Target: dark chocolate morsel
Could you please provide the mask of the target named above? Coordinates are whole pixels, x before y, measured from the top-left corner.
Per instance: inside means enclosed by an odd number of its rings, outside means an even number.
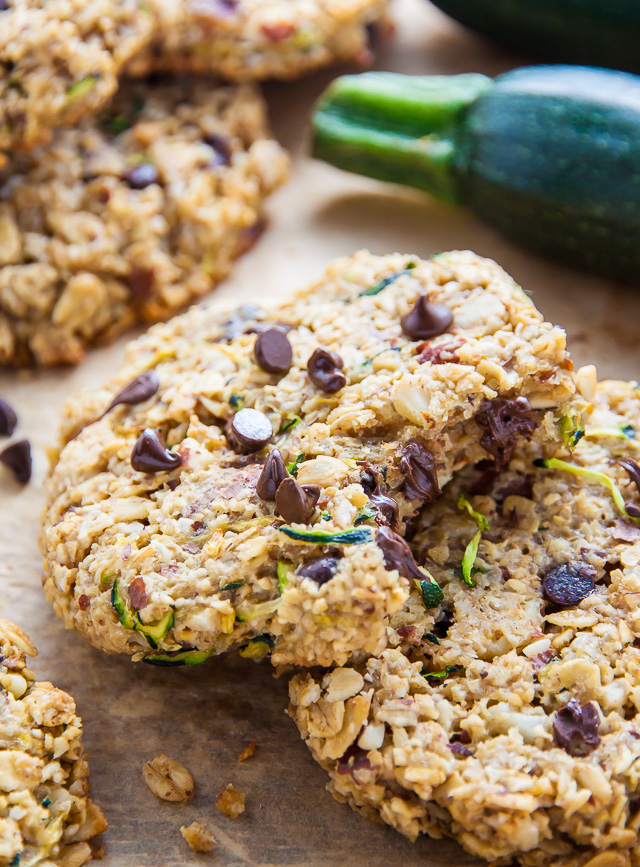
[[[572,698],[566,705],[557,712],[553,721],[553,730],[556,743],[570,755],[576,757],[585,757],[599,745],[601,739],[598,734],[600,719],[597,707],[594,702],[588,702],[581,706],[576,698]]]
[[[509,460],[520,438],[530,436],[537,426],[529,401],[525,397],[521,396],[514,399],[496,398],[490,401],[485,399],[475,417],[478,425],[485,430],[479,442],[485,450],[494,457],[500,466],[504,466]]]
[[[625,508],[628,515],[633,518],[640,518],[640,508],[637,504],[629,503],[625,503]]]
[[[292,477],[284,479],[278,488],[275,499],[276,509],[283,519],[288,523],[308,524],[313,514],[314,509],[320,494],[320,488],[316,485],[301,485]]]
[[[150,163],[140,163],[127,171],[124,178],[133,189],[141,190],[152,184],[157,183],[159,179],[158,170]]]
[[[472,755],[472,751],[467,748],[464,744],[458,741],[449,744],[448,746],[451,751],[461,757],[468,757]]]
[[[31,450],[29,441],[25,439],[14,442],[6,447],[0,454],[0,462],[6,466],[13,474],[18,482],[25,484],[31,479],[32,465]]]
[[[448,330],[453,322],[453,316],[449,308],[441,304],[430,304],[426,294],[420,294],[414,306],[409,313],[402,317],[401,322],[402,331],[413,340],[426,340],[441,334]]]
[[[335,393],[346,385],[346,375],[342,372],[343,360],[337,353],[318,347],[311,356],[307,364],[307,371],[312,382],[325,393]]]
[[[0,397],[0,435],[7,436],[11,436],[16,428],[18,420],[15,412],[11,406],[4,400]]]
[[[620,460],[619,463],[627,473],[631,482],[636,486],[639,493],[640,491],[640,464],[634,459],[629,457]]]
[[[437,498],[441,492],[438,481],[435,459],[432,453],[423,445],[414,439],[410,439],[403,448],[399,462],[399,467],[405,478],[404,489],[406,496],[410,499],[419,499],[425,502],[431,502]]]
[[[114,397],[104,414],[119,405],[135,405],[143,402],[157,393],[160,385],[159,379],[155,371],[151,370],[140,375],[134,379],[127,385]]]
[[[339,559],[335,557],[324,557],[311,561],[299,570],[299,575],[313,579],[319,585],[325,584],[333,578],[337,571],[339,563]]]
[[[262,313],[261,308],[255,305],[242,305],[231,312],[228,320],[223,324],[221,335],[215,340],[219,341],[232,340],[245,333],[249,333],[255,329],[259,321],[259,317]]]
[[[596,571],[590,564],[579,564],[565,563],[549,569],[543,577],[542,586],[544,596],[550,602],[556,605],[567,608],[575,606],[594,591]]]
[[[408,579],[424,580],[425,576],[416,563],[409,545],[396,533],[386,526],[381,526],[378,530],[376,536],[376,542],[382,552],[387,569],[396,569],[400,575]]]
[[[158,433],[154,429],[146,428],[138,438],[131,453],[131,465],[134,470],[147,473],[168,472],[178,468],[183,461],[179,453],[169,451]]]
[[[353,776],[354,773],[360,771],[369,771],[373,769],[366,751],[354,744],[352,744],[345,752],[336,765],[336,772],[340,775],[349,775]]]
[[[204,135],[204,142],[215,151],[215,157],[214,164],[220,166],[226,166],[230,165],[232,157],[232,149],[228,140],[223,136],[215,134]]]
[[[266,415],[258,410],[250,408],[245,408],[240,410],[233,416],[229,428],[232,439],[240,450],[251,453],[259,451],[270,441],[273,435],[273,429],[271,423]]]
[[[361,486],[369,498],[371,507],[376,511],[376,519],[379,524],[388,524],[393,530],[397,530],[399,525],[399,508],[397,502],[392,498],[383,493],[380,484],[379,472],[368,462],[359,462],[366,467],[360,479]]]
[[[268,456],[256,486],[256,492],[261,499],[267,501],[274,501],[276,497],[276,493],[281,483],[289,476],[284,462],[278,449],[273,449]]]
[[[255,343],[254,352],[256,361],[259,367],[266,372],[276,374],[286,372],[291,366],[293,358],[292,349],[286,334],[280,328],[270,328],[259,333]]]

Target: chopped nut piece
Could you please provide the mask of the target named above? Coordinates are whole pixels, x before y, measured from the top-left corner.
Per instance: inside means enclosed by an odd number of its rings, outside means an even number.
[[[177,761],[164,754],[159,755],[144,765],[142,770],[144,781],[152,792],[158,797],[164,800],[178,802],[186,800],[192,793],[194,788],[193,778],[187,769]]]
[[[238,757],[238,761],[242,762],[250,758],[254,755],[256,747],[256,743],[252,741],[241,751]]]
[[[216,806],[221,812],[231,818],[235,818],[241,813],[245,811],[245,795],[235,790],[233,784],[228,784],[218,795],[216,799]]]
[[[210,832],[200,824],[194,821],[188,826],[181,826],[180,830],[183,837],[191,849],[196,852],[207,852],[211,851],[216,840]]]

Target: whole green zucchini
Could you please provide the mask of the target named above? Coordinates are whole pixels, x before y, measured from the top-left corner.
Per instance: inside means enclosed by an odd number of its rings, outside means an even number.
[[[487,222],[528,247],[589,269],[637,282],[640,278],[640,78],[625,73],[582,67],[548,66],[517,69],[494,80],[478,75],[411,77],[390,73],[368,73],[336,79],[321,98],[314,116],[314,155],[338,167],[364,175],[421,189],[454,204],[468,204]]]
[[[557,61],[610,67],[635,72],[640,72],[640,4],[635,0],[431,0],[436,6],[462,24],[513,49],[529,53],[536,57]]]

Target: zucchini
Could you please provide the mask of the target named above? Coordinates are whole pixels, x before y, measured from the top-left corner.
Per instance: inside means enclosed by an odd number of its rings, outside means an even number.
[[[640,54],[637,49],[640,33],[640,5],[634,0],[535,0],[531,3],[519,0],[431,0],[436,6],[462,24],[510,48],[554,61],[602,66],[640,72]]]
[[[114,580],[111,597],[111,601],[114,608],[119,617],[120,623],[127,629],[136,630],[136,623],[133,611],[129,607],[127,602],[121,594],[119,583],[117,576]]]
[[[183,666],[181,665],[193,666],[202,664],[210,658],[213,653],[213,647],[208,650],[204,651],[193,649],[170,654],[160,654],[150,655],[143,658],[143,662],[154,665],[166,667]]]
[[[167,635],[173,626],[175,618],[173,609],[169,610],[161,620],[154,624],[144,624],[140,618],[139,612],[135,612],[131,609],[120,590],[119,580],[116,576],[114,580],[111,597],[111,601],[122,625],[127,629],[138,631],[145,636],[150,646],[154,649],[158,649],[160,643]]]
[[[527,247],[579,266],[632,281],[640,279],[640,78],[625,73],[585,67],[528,67],[507,73],[494,80],[478,75],[414,77],[391,73],[370,73],[339,78],[325,92],[314,115],[314,155],[338,167],[364,175],[425,190],[448,203],[469,205],[486,221]]]
[[[297,541],[319,544],[362,544],[373,540],[372,530],[368,527],[364,527],[331,533],[332,532],[314,531],[300,531],[288,526],[281,526],[278,529],[290,538]]]

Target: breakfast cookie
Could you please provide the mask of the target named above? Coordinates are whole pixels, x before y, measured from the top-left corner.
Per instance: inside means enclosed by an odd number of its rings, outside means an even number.
[[[287,178],[289,159],[280,146],[268,137],[264,104],[251,85],[228,86],[188,81],[151,88],[133,87],[119,93],[111,108],[96,121],[88,120],[71,130],[59,131],[51,145],[15,158],[0,178],[0,363],[12,365],[33,362],[44,365],[79,361],[87,343],[106,340],[136,322],[161,319],[205,293],[229,272],[233,259],[249,247],[263,229],[262,206],[267,195]]]
[[[156,22],[155,39],[129,64],[128,73],[145,74],[152,70],[211,72],[232,80],[245,81],[269,78],[291,79],[332,63],[348,61],[366,65],[372,61],[372,45],[379,33],[390,28],[386,15],[389,0],[212,0],[150,0],[149,4]]]
[[[371,817],[378,816],[413,840],[422,833],[435,837],[454,836],[470,853],[498,863],[538,867],[550,864],[626,867],[639,863],[640,789],[640,468],[640,393],[635,383],[606,382],[600,385],[582,439],[578,428],[571,436],[572,454],[549,447],[540,436],[516,450],[508,466],[461,471],[438,502],[424,508],[411,546],[424,571],[404,611],[392,620],[392,648],[362,664],[314,676],[301,674],[291,680],[291,713],[314,756],[330,774],[333,795]]]
[[[5,620],[0,620],[0,769],[0,861],[3,865],[82,866],[92,859],[90,840],[106,829],[107,824],[101,809],[89,799],[88,764],[82,748],[82,725],[71,696],[47,682],[38,682],[26,664],[26,657],[36,655],[36,651],[25,631]]]
[[[279,308],[242,307],[226,315],[204,305],[153,329],[130,346],[125,367],[106,387],[74,397],[66,407],[59,455],[48,480],[43,532],[46,593],[67,626],[74,626],[99,648],[160,661],[201,661],[209,655],[236,650],[247,656],[272,655],[273,663],[324,664],[346,660],[353,651],[381,652],[386,642],[385,622],[405,601],[415,565],[400,532],[419,506],[436,498],[455,470],[485,458],[504,463],[518,440],[529,436],[575,391],[563,331],[546,323],[527,296],[496,264],[467,253],[442,254],[427,262],[405,255],[374,256],[365,251],[332,264],[320,280]]]
[[[5,0],[0,3],[0,167],[4,161],[2,152],[31,147],[49,140],[53,128],[74,123],[81,117],[95,113],[112,97],[117,88],[118,74],[123,65],[145,45],[151,34],[152,19],[138,0]]]

